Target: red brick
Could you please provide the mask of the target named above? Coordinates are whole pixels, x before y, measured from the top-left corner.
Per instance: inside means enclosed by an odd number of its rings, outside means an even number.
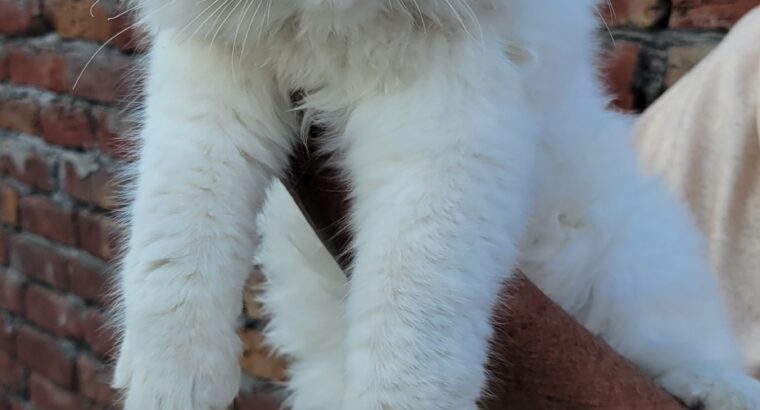
[[[4,351],[12,355],[15,355],[16,347],[16,341],[18,330],[18,321],[16,320],[10,315],[6,313],[0,313],[0,350]]]
[[[17,235],[11,239],[11,266],[16,270],[24,274],[29,277],[48,284],[64,291],[68,285],[68,278],[65,258],[49,245],[40,240],[36,240],[26,237]]]
[[[45,197],[39,196],[29,196],[21,199],[20,205],[22,225],[23,229],[35,233],[62,244],[71,246],[76,245],[76,230],[74,216],[70,211],[58,207]]]
[[[665,20],[669,13],[670,0],[611,0],[609,5],[603,2],[598,6],[602,17],[607,24],[612,27],[617,26],[635,26],[641,28],[652,28],[666,22]]]
[[[27,0],[23,1],[13,0],[0,0],[0,33],[10,34],[33,33],[40,30],[44,25],[41,16],[41,9],[39,0]]]
[[[603,72],[607,86],[614,99],[612,104],[621,109],[630,111],[634,109],[636,104],[635,98],[632,87],[638,59],[641,51],[641,45],[636,43],[626,42],[618,42],[614,50],[609,51],[603,67]]]
[[[74,373],[75,366],[72,349],[65,346],[52,337],[24,324],[18,332],[17,343],[17,355],[20,361],[24,363],[33,371],[42,375],[61,386],[69,388],[75,386]]]
[[[240,394],[235,401],[235,408],[239,410],[279,410],[282,405],[280,401],[270,394],[262,392],[256,392],[254,393]]]
[[[243,372],[259,379],[274,381],[284,381],[286,378],[287,362],[283,357],[275,355],[269,347],[265,344],[263,335],[259,330],[250,329],[238,332],[244,346],[244,350],[240,359],[241,368]]]
[[[21,313],[23,310],[23,295],[25,283],[24,283],[23,279],[4,270],[0,270],[0,307],[14,313]]]
[[[128,75],[132,64],[132,58],[123,54],[117,50],[107,47],[96,54],[97,49],[94,45],[91,49],[71,49],[65,56],[65,78],[73,95],[101,102],[112,103],[121,102],[131,88]],[[94,54],[93,58],[85,70],[85,65]]]
[[[745,14],[759,4],[757,0],[672,0],[672,11],[670,17],[670,26],[674,28],[688,28],[717,29],[728,30]]]
[[[20,393],[24,391],[26,384],[27,371],[25,367],[6,353],[0,351],[0,386],[13,392]]]
[[[136,138],[128,138],[130,133],[126,124],[125,114],[120,113],[119,110],[108,108],[96,107],[93,111],[93,115],[96,119],[97,137],[101,151],[115,157],[130,160],[134,160],[137,154]]]
[[[8,75],[11,81],[18,84],[24,84],[36,86],[59,92],[63,92],[67,91],[67,86],[64,67],[65,62],[62,55],[51,50],[41,49],[34,47],[12,45],[7,47]]]
[[[32,403],[37,407],[47,410],[81,410],[87,408],[87,403],[75,393],[61,388],[57,386],[38,374],[32,374],[30,382],[30,394]]]
[[[108,295],[109,285],[108,279],[103,271],[107,268],[101,264],[75,259],[69,260],[69,287],[72,292],[89,302],[97,303],[101,306],[106,306],[110,300]]]
[[[90,148],[95,146],[95,138],[93,134],[92,125],[86,111],[83,107],[72,104],[70,100],[67,102],[59,101],[50,103],[42,108],[40,112],[40,124],[42,131],[43,138],[50,143],[70,148]]]
[[[127,29],[130,25],[130,14],[121,15],[122,10],[118,1],[114,0],[104,0],[94,3],[90,0],[45,0],[45,9],[54,27],[62,38],[84,38],[102,43],[124,30],[127,30],[113,39],[111,43],[121,48],[128,48],[133,36],[132,29]]]
[[[13,226],[18,225],[18,209],[19,197],[17,192],[13,189],[7,186],[0,184],[0,222]]]
[[[110,388],[110,382],[112,378],[112,373],[110,368],[92,356],[86,355],[80,355],[77,362],[78,368],[78,384],[80,392],[86,397],[98,404],[106,406],[113,405],[118,399],[118,393]]]
[[[114,176],[105,166],[101,166],[93,172],[85,176],[80,176],[75,166],[69,163],[65,164],[65,190],[68,195],[80,201],[95,205],[101,208],[110,209],[114,209],[117,205],[115,201],[114,182]]]
[[[81,248],[93,255],[105,260],[109,261],[115,256],[115,240],[114,236],[116,232],[114,221],[105,215],[97,214],[87,211],[83,211],[78,214],[78,224],[79,240]]]
[[[55,293],[43,287],[36,285],[31,285],[27,290],[25,296],[26,318],[35,324],[58,336],[73,339],[80,339],[82,335],[81,312],[82,306],[70,298]]]
[[[103,313],[96,309],[90,308],[85,311],[83,315],[83,326],[85,342],[89,345],[93,352],[102,358],[111,358],[115,352],[115,344],[116,340],[113,328],[108,325]]]
[[[671,47],[667,52],[667,59],[668,65],[664,83],[665,87],[669,87],[682,77],[704,58],[717,44],[713,43],[701,43],[697,45],[687,46],[681,46]]]
[[[19,167],[10,156],[0,157],[0,174],[9,176],[23,183],[31,186],[41,191],[50,192],[53,187],[53,178],[54,174],[49,164],[42,158],[35,154],[28,154],[24,160],[24,163]]]
[[[35,134],[39,131],[37,123],[39,111],[39,107],[36,101],[29,97],[10,94],[11,95],[0,95],[0,128],[17,132],[29,134]]]

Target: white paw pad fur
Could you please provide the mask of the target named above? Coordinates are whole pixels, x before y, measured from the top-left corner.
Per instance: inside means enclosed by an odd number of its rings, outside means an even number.
[[[657,379],[660,385],[691,408],[700,408],[706,410],[760,410],[760,382],[747,375],[734,371],[726,371],[714,369],[696,368],[679,368],[665,374]]]
[[[113,387],[121,390],[124,394],[124,410],[222,410],[227,408],[237,393],[240,381],[240,372],[236,362],[231,366],[205,358],[189,357],[183,360],[132,349],[123,347],[114,374]]]

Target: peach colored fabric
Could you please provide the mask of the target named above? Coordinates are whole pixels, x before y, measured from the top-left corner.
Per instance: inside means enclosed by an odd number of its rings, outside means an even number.
[[[653,172],[662,176],[687,202],[708,239],[708,250],[730,307],[734,325],[741,337],[748,362],[760,369],[760,132],[760,6],[743,18],[717,48],[646,111],[639,121],[635,143],[647,167]]]

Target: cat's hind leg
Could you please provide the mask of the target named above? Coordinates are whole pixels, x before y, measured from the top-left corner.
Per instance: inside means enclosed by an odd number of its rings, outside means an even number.
[[[702,239],[686,208],[658,181],[645,176],[638,168],[634,153],[624,139],[606,138],[592,139],[581,134],[567,136],[571,142],[558,158],[546,156],[545,164],[564,164],[564,172],[551,171],[539,190],[541,197],[529,231],[528,244],[521,252],[521,267],[539,287],[593,333],[601,337],[620,354],[630,360],[667,390],[689,405],[701,405],[708,410],[743,410],[760,409],[760,384],[744,372],[713,274],[705,257]],[[623,135],[617,130],[604,135]]]
[[[276,182],[270,190],[265,207],[258,219],[259,230],[263,235],[258,254],[256,259],[266,278],[261,299],[269,317],[266,333],[268,342],[281,354],[286,355],[292,362],[289,371],[289,403],[294,410],[317,410],[340,409],[343,397],[343,358],[341,346],[345,335],[345,324],[343,306],[346,284],[344,275],[332,257],[324,247],[282,184]]]

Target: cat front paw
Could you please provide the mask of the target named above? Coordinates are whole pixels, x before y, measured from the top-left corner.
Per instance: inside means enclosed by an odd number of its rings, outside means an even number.
[[[729,370],[705,367],[698,367],[690,368],[679,368],[664,374],[656,379],[661,386],[691,408],[700,408],[706,410],[760,410],[760,382],[745,374],[733,369]]]
[[[124,410],[223,410],[229,406],[238,392],[240,383],[240,369],[237,361],[222,357],[211,350],[194,346],[189,350],[190,346],[178,347],[170,350],[138,347],[133,343],[125,342],[122,346],[114,374],[113,387],[124,393]]]

